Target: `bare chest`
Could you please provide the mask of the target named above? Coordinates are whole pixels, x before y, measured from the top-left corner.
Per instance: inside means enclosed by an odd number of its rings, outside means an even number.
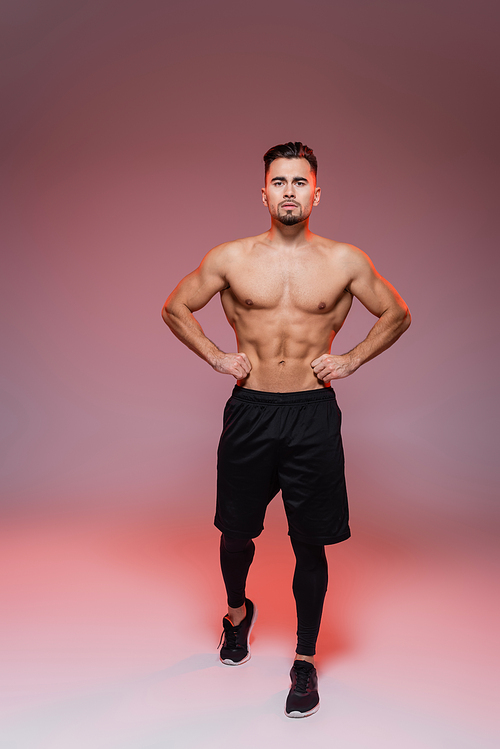
[[[231,269],[227,277],[230,287],[230,294],[235,304],[244,308],[265,309],[298,309],[308,312],[327,312],[332,310],[343,295],[347,281],[346,274],[332,263],[319,256],[303,258],[252,257],[244,260]]]

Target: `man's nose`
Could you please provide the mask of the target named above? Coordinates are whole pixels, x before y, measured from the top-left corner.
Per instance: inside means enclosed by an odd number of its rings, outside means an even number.
[[[286,187],[284,197],[285,197],[289,198],[294,197],[294,191],[293,184],[291,184]]]

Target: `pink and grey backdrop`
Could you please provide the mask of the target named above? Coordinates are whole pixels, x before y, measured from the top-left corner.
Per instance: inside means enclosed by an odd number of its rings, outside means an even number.
[[[493,3],[410,2],[354,0],[337,2],[178,2],[110,0],[25,2],[2,3],[1,229],[2,381],[1,391],[2,501],[5,524],[77,518],[155,518],[171,527],[197,526],[212,535],[215,454],[223,405],[233,384],[184,348],[166,329],[159,314],[168,292],[218,242],[266,230],[269,218],[260,201],[263,153],[274,143],[300,139],[315,149],[323,198],[310,223],[314,232],[361,246],[409,304],[414,324],[398,344],[336,387],[343,415],[354,536],[399,540],[423,548],[432,543],[455,549],[489,546],[498,516],[497,381],[498,232],[496,227],[498,146],[498,14]],[[216,298],[198,316],[208,335],[227,351],[234,341]],[[364,337],[374,320],[357,304],[333,346],[342,353]]]

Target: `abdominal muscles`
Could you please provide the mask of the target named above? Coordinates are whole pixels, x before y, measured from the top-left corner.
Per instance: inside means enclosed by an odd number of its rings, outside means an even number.
[[[333,334],[331,322],[326,316],[289,314],[287,320],[269,310],[262,310],[259,315],[253,315],[253,320],[239,319],[234,325],[238,339],[238,350],[246,354],[252,365],[252,370],[246,379],[239,382],[240,385],[253,389],[274,392],[290,392],[322,388],[326,385],[317,378],[311,366],[312,361],[323,354],[329,353]]]
[[[245,380],[238,381],[239,385],[250,389],[271,392],[293,392],[324,388],[326,385],[316,377],[309,363],[299,362],[292,360],[284,360],[271,365],[267,362],[253,361],[249,356],[252,363],[252,370]]]

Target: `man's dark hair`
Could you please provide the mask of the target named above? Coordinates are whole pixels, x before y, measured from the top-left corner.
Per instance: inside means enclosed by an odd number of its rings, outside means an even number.
[[[288,143],[277,145],[267,151],[263,158],[265,165],[265,174],[266,176],[272,162],[279,158],[293,159],[294,158],[305,158],[309,163],[314,174],[317,175],[317,160],[312,150],[307,146],[299,142],[288,142]]]

